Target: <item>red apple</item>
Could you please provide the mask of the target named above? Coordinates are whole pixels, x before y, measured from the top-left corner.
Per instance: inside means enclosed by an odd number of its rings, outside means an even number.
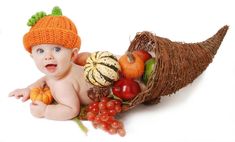
[[[132,100],[140,91],[141,93],[141,89],[138,83],[138,82],[135,81],[131,79],[122,78],[120,79],[114,83],[114,85],[112,89],[113,94],[118,97],[122,99],[123,100],[127,101]]]
[[[136,50],[131,53],[138,55],[145,63],[148,59],[152,58],[151,54],[148,52],[144,50]]]

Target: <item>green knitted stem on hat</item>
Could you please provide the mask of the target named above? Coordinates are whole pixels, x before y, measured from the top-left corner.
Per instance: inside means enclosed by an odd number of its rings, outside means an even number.
[[[30,26],[34,26],[37,22],[38,21],[45,16],[47,16],[47,14],[45,12],[41,11],[42,12],[38,12],[32,16],[31,17],[28,21],[27,25]],[[53,8],[52,13],[51,15],[54,16],[61,16],[62,14],[62,13],[61,9],[57,6]]]
[[[48,14],[44,13],[46,12],[40,11],[42,12],[38,12],[32,16],[31,17],[28,21],[27,25],[30,26],[32,26],[36,24],[36,22]]]
[[[51,15],[54,16],[62,16],[62,12],[60,8],[57,6],[53,8],[52,13]]]

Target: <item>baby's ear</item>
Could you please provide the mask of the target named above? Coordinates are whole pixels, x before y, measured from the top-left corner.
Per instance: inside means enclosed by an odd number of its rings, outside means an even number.
[[[71,57],[72,61],[75,61],[78,55],[79,48],[78,50],[78,48],[74,48],[73,50],[72,48],[72,56]]]

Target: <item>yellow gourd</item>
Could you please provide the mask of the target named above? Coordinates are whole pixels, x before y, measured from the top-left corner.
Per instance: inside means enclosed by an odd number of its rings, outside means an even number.
[[[102,51],[104,52],[99,51],[98,52],[92,53],[90,57],[87,58],[86,64],[84,67],[84,75],[87,81],[92,84],[96,86],[103,87],[111,85],[113,82],[118,80],[119,78],[119,73],[120,69],[121,69],[117,59],[113,54],[107,51]]]

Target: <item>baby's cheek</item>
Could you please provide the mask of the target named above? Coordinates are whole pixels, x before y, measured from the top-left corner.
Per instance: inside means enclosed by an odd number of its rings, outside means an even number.
[[[62,58],[60,61],[60,64],[64,66],[66,66],[70,64],[72,60],[71,58],[65,57],[66,58]]]
[[[43,63],[39,61],[35,61],[35,63],[37,67],[40,71],[43,71],[44,67]]]

